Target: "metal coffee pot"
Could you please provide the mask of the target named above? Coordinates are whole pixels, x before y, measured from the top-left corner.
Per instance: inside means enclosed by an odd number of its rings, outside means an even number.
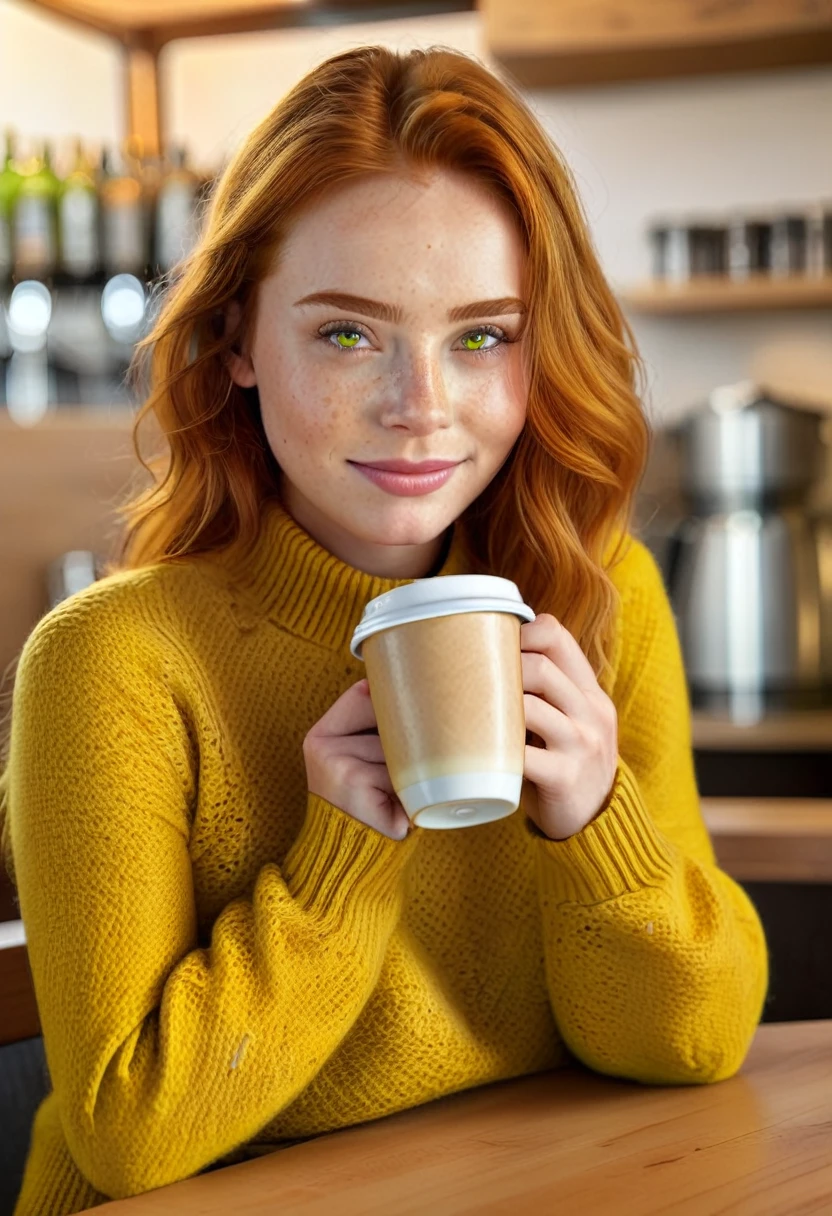
[[[690,414],[679,429],[682,485],[691,514],[679,528],[668,578],[694,706],[728,713],[737,720],[754,721],[771,709],[816,707],[832,703],[832,518],[808,509],[809,492],[823,473],[827,424],[824,414],[787,405],[753,384],[744,383],[715,390],[704,407]]]

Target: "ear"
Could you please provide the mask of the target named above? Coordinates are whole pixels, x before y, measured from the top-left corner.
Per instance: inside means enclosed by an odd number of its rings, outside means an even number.
[[[240,350],[239,344],[235,343],[233,348],[227,352],[225,358],[232,380],[241,387],[254,387],[258,381],[250,354]],[[225,319],[225,336],[230,336],[239,329],[241,314],[240,304],[234,299],[227,307]]]

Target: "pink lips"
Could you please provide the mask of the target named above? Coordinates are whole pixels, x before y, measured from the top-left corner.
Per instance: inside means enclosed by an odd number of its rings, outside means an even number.
[[[401,460],[391,460],[368,463],[348,462],[369,480],[387,492],[399,496],[419,496],[433,492],[449,481],[460,462],[442,461],[429,461],[414,463]]]

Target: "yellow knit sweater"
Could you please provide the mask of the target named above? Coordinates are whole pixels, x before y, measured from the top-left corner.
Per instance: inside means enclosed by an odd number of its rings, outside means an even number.
[[[255,556],[243,567],[216,555],[109,576],[54,608],[33,629],[21,657],[13,703],[11,752],[0,790],[5,796],[4,854],[17,882],[53,1090],[38,1109],[16,1216],[57,1216],[142,1192],[295,1140],[383,1116],[462,1089],[559,1066],[573,1055],[593,1069],[650,1083],[707,1082],[727,1077],[740,1066],[758,1021],[767,982],[766,949],[758,918],[743,891],[716,867],[697,803],[684,676],[673,619],[654,561],[637,541],[613,573],[621,596],[612,696],[618,708],[621,762],[609,803],[581,833],[559,843],[538,834],[523,809],[501,821],[457,831],[412,830],[404,842],[392,841],[306,790],[302,743],[305,732],[363,671],[347,644],[367,600],[402,582],[367,576],[327,554],[278,505],[270,505]],[[458,528],[441,574],[465,572],[467,559]]]

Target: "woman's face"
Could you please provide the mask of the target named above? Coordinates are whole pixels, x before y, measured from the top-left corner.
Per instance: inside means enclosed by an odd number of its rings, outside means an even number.
[[[362,570],[391,577],[416,577],[430,568],[447,529],[491,481],[508,456],[524,424],[528,386],[522,354],[524,248],[509,209],[471,178],[440,170],[422,184],[405,177],[377,176],[348,184],[304,212],[290,230],[271,273],[259,285],[254,326],[245,349],[229,366],[237,384],[258,387],[265,433],[283,474],[281,497],[295,519],[332,552]],[[372,467],[386,462],[452,462],[450,470],[429,475],[384,474]]]

